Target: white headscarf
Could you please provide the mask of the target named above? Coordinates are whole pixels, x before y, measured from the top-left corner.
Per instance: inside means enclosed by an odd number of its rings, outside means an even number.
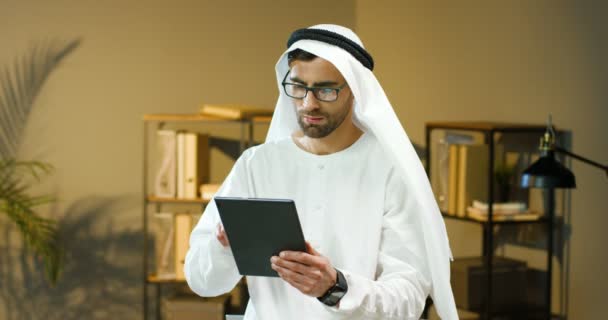
[[[423,167],[411,143],[382,88],[373,73],[345,50],[337,46],[314,40],[297,40],[281,56],[276,66],[276,74],[279,92],[279,97],[266,139],[267,142],[288,136],[299,129],[296,112],[292,101],[283,91],[281,82],[289,69],[287,57],[287,53],[298,48],[316,55],[332,63],[342,74],[354,95],[354,123],[365,132],[371,132],[377,139],[403,178],[408,190],[412,192],[409,196],[416,197],[417,208],[409,214],[418,214],[422,232],[432,284],[431,296],[441,319],[458,319],[450,282],[450,265],[451,255],[445,226]],[[322,24],[309,28],[327,30],[342,35],[363,47],[361,40],[354,32],[347,28],[338,25]]]

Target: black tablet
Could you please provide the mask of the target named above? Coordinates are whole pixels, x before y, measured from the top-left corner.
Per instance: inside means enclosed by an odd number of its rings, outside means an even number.
[[[305,242],[294,201],[286,199],[231,198],[223,197],[214,197],[215,201],[234,256],[240,275],[278,277],[277,273],[271,268],[270,258],[285,250],[306,252]]]

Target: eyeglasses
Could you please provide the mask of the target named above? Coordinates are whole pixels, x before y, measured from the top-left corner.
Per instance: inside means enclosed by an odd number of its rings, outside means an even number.
[[[339,93],[347,84],[346,82],[341,86],[336,88],[326,87],[309,87],[299,84],[285,82],[289,73],[288,72],[283,80],[282,84],[286,95],[292,98],[297,99],[304,99],[309,91],[311,91],[317,100],[325,102],[332,102],[337,100]]]

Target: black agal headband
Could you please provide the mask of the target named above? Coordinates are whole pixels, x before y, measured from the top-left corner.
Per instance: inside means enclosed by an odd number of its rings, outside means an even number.
[[[337,33],[331,31],[320,29],[312,29],[306,28],[304,29],[299,29],[293,32],[287,42],[287,46],[288,48],[297,41],[305,39],[321,41],[341,48],[348,52],[364,66],[370,70],[373,70],[374,64],[373,58],[371,56],[365,49],[352,40]]]

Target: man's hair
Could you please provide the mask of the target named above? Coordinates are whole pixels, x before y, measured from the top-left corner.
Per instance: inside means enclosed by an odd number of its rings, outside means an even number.
[[[311,53],[301,49],[296,49],[289,52],[288,53],[288,64],[290,67],[292,63],[297,60],[302,61],[310,61],[316,58],[317,58],[317,56]]]

